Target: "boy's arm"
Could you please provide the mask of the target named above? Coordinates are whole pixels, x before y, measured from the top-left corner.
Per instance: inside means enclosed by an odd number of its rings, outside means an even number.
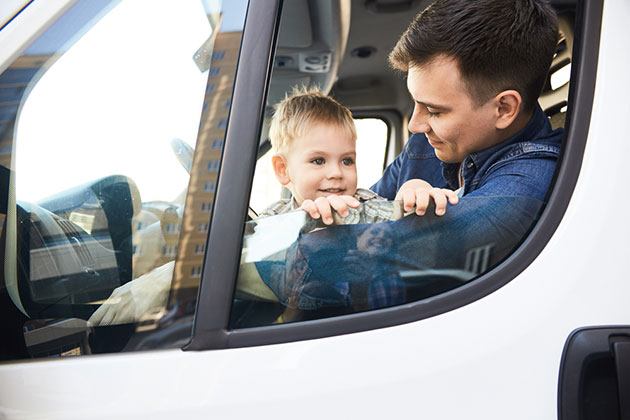
[[[405,213],[411,212],[415,206],[415,213],[420,216],[424,215],[431,200],[435,201],[435,214],[439,216],[445,215],[447,203],[454,205],[458,203],[459,198],[455,192],[449,189],[432,187],[428,182],[420,179],[412,179],[405,182],[401,187],[396,195],[395,200],[399,200],[403,201],[403,208]]]

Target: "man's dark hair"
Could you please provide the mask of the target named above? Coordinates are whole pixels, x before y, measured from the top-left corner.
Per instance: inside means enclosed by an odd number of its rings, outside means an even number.
[[[523,110],[532,110],[544,86],[554,53],[557,47],[558,33],[557,17],[552,7],[545,0],[437,0],[414,18],[389,55],[389,62],[394,68],[407,72],[410,67],[426,65],[440,55],[454,58],[471,95],[480,105],[501,91],[511,89],[518,91],[523,97]]]

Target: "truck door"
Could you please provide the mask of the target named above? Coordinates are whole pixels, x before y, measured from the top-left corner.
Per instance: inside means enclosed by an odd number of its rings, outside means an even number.
[[[0,286],[0,414],[9,419],[42,417],[54,419],[171,417],[272,418],[279,416],[380,418],[385,417],[554,419],[574,383],[564,377],[580,373],[582,355],[605,353],[609,336],[616,355],[626,355],[626,330],[605,330],[589,351],[562,351],[574,347],[574,329],[590,326],[621,326],[630,320],[623,260],[628,229],[621,204],[601,206],[601,197],[619,197],[620,184],[611,181],[611,168],[623,168],[628,142],[617,134],[629,129],[623,106],[630,56],[619,36],[630,16],[630,6],[620,2],[579,2],[575,6],[575,41],[562,156],[546,203],[516,203],[501,197],[479,204],[482,210],[502,205],[527,215],[516,236],[468,236],[471,228],[483,231],[492,224],[461,225],[455,211],[450,225],[434,217],[315,227],[301,211],[259,219],[255,203],[282,199],[280,189],[263,190],[253,178],[262,172],[272,108],[294,85],[307,84],[333,93],[353,9],[383,10],[388,2],[271,0],[170,2],[154,1],[33,1],[0,30],[0,210],[3,277]],[[403,237],[412,239],[417,251],[404,253],[397,246]],[[563,418],[577,418],[569,408],[562,408]],[[626,389],[624,376],[611,391]],[[421,10],[425,2],[401,2]]]

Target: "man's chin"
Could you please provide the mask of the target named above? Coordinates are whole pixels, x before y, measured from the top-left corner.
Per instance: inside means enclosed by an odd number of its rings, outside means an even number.
[[[448,164],[462,162],[457,157],[450,153],[436,149],[434,149],[437,158],[441,161]]]

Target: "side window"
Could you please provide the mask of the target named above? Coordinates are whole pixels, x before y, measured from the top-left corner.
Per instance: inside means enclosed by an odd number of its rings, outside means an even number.
[[[546,204],[561,149],[565,114],[570,110],[568,95],[573,43],[573,9],[560,11],[560,42],[537,106],[535,93],[531,95],[530,112],[518,129],[533,136],[530,143],[517,145],[509,151],[500,148],[517,144],[516,137],[493,144],[480,144],[460,156],[459,149],[449,150],[449,142],[465,136],[471,125],[458,126],[450,120],[453,107],[443,103],[434,109],[416,98],[428,91],[439,97],[439,90],[428,88],[430,80],[414,74],[411,85],[420,79],[422,88],[408,90],[404,78],[387,75],[387,53],[373,48],[350,48],[360,44],[368,28],[379,28],[376,18],[353,8],[358,17],[349,29],[348,46],[333,37],[336,32],[322,33],[322,27],[314,28],[320,2],[314,2],[310,17],[284,5],[273,71],[269,87],[266,121],[271,118],[271,110],[298,86],[316,87],[326,95],[332,91],[340,104],[353,110],[395,109],[401,116],[422,105],[425,118],[434,118],[430,130],[426,121],[409,120],[409,129],[420,135],[411,139],[402,156],[385,175],[394,191],[383,198],[364,191],[382,178],[388,138],[388,125],[375,117],[356,120],[357,137],[355,170],[358,190],[347,190],[341,165],[326,176],[312,168],[326,167],[329,156],[318,149],[337,147],[329,141],[332,131],[313,140],[318,152],[294,164],[288,150],[285,157],[288,170],[282,177],[285,190],[276,179],[271,151],[259,154],[249,203],[260,216],[246,222],[240,268],[230,322],[232,329],[321,319],[426,301],[472,283],[501,263],[517,249],[536,224]],[[424,214],[405,210],[401,201],[393,200],[400,185],[395,184],[403,171],[409,171],[407,180],[424,176],[435,186],[453,191],[459,198],[459,204],[448,207],[445,216],[437,216],[432,203]],[[543,175],[521,180],[521,165],[516,172],[498,168],[516,168],[501,162],[493,167],[511,186],[508,193],[501,189],[479,188],[487,179],[475,165],[500,150],[505,159],[525,151],[538,164]],[[343,194],[355,196],[361,203],[347,215],[334,213],[331,225],[298,209],[304,200]],[[299,138],[315,137],[320,127],[299,118],[297,124],[305,124]],[[533,126],[544,127],[546,137],[535,138]],[[405,94],[408,100],[402,101],[396,94]],[[408,23],[418,11],[410,11]],[[284,115],[300,115],[294,109]],[[374,70],[378,59],[382,69]],[[267,130],[263,129],[263,140],[267,139]],[[280,124],[291,125],[288,118]],[[389,77],[385,83],[378,77]]]
[[[222,148],[227,125],[247,1],[127,2],[79,1],[47,29],[0,77],[3,119],[0,123],[4,224],[1,238],[5,264],[0,289],[0,325],[12,335],[0,338],[0,359],[88,354],[181,346],[190,336],[216,183],[220,173]]]
[[[384,120],[376,118],[360,118],[355,120],[355,124],[357,132],[357,165],[358,185],[368,187],[377,182],[381,177],[383,172],[387,151],[387,147],[389,131],[387,124]]]

